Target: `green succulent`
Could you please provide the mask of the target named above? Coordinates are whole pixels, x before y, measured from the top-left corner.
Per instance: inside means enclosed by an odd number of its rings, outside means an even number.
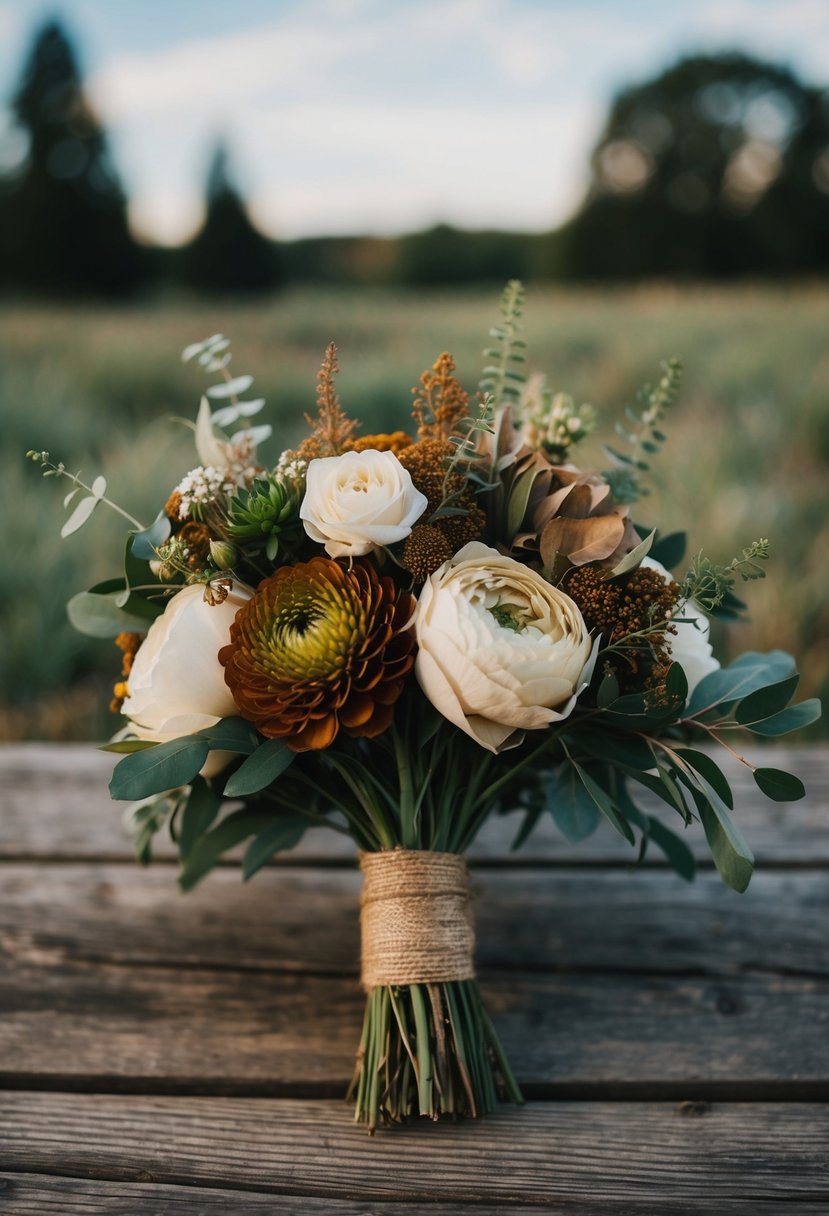
[[[255,479],[249,490],[241,489],[229,504],[227,534],[235,539],[245,541],[263,541],[267,558],[274,561],[281,547],[289,547],[299,536],[301,525],[299,517],[300,497],[296,487],[271,475]]]

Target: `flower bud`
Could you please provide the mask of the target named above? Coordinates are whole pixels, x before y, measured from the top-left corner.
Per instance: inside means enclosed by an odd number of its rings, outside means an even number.
[[[223,570],[228,570],[232,569],[237,559],[238,554],[234,545],[227,541],[215,540],[211,540],[209,546],[209,554],[211,563],[218,569]]]

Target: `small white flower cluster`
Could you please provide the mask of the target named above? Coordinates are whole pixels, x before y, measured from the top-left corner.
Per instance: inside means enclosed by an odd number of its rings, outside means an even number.
[[[543,376],[534,376],[528,381],[521,404],[523,417],[522,434],[527,443],[536,448],[544,448],[556,458],[562,459],[569,448],[582,440],[596,427],[595,410],[588,404],[577,406],[572,397],[564,393],[551,394]]]
[[[274,468],[274,474],[280,481],[292,483],[295,487],[300,488],[304,485],[308,465],[307,461],[294,455],[289,449],[282,452]]]
[[[228,482],[227,474],[212,466],[199,466],[188,473],[175,489],[182,496],[179,512],[180,518],[185,519],[193,513],[193,509],[215,502],[223,493],[234,492],[235,482]]]

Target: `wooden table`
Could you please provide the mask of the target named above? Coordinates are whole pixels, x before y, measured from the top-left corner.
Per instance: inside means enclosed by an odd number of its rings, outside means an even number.
[[[0,1208],[3,1213],[233,1214],[281,1212],[338,1216],[473,1211],[479,1216],[508,1216],[523,1210],[577,1213],[816,1213],[829,1210],[829,781],[826,749],[781,749],[775,762],[802,773],[810,791],[806,803],[780,807],[755,797],[750,779],[739,777],[742,825],[757,854],[759,872],[742,898],[727,890],[707,863],[691,887],[654,861],[631,873],[628,853],[609,828],[574,848],[546,827],[527,851],[508,856],[509,824],[494,823],[474,855],[481,987],[530,1101],[476,1124],[413,1125],[367,1137],[342,1101],[359,1032],[362,999],[356,982],[358,875],[335,835],[313,832],[301,851],[242,886],[235,865],[224,866],[187,897],[178,895],[171,852],[149,871],[135,867],[105,786],[111,759],[87,747],[25,745],[0,748]]]

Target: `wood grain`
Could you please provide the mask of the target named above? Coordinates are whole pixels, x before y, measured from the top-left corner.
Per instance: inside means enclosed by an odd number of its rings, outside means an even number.
[[[0,744],[0,788],[4,804],[0,818],[0,858],[49,858],[126,859],[132,854],[122,827],[123,804],[110,801],[106,786],[116,758],[87,744]],[[752,749],[756,762],[796,771],[807,785],[808,798],[800,803],[780,805],[760,797],[749,772],[720,752],[718,759],[731,778],[735,792],[738,820],[760,864],[829,864],[829,766],[826,748],[801,746]],[[625,865],[632,860],[631,849],[604,823],[587,841],[571,846],[558,832],[551,819],[544,819],[526,847],[515,855],[508,852],[521,819],[512,815],[488,822],[472,853],[479,859],[564,865],[575,863]],[[287,861],[351,864],[351,845],[330,831],[312,831]],[[692,828],[685,837],[700,859],[709,865],[709,850],[700,831]],[[171,858],[175,852],[168,843],[159,842],[157,856]],[[666,820],[676,827],[680,823],[675,815]],[[659,803],[650,808],[662,814]],[[651,862],[660,856],[654,848]]]
[[[350,1074],[361,1021],[362,999],[355,980],[340,977],[55,961],[49,957],[39,964],[10,961],[0,996],[0,1084],[13,1087],[284,1096],[333,1095],[342,1092]],[[781,1096],[829,1099],[829,981],[776,976],[689,977],[485,972],[481,978],[482,990],[519,1080],[537,1096],[719,1097],[754,1098]]]
[[[822,870],[758,873],[742,897],[725,887],[715,872],[703,872],[693,884],[682,883],[672,872],[533,869],[473,869],[478,964],[485,969],[679,975],[724,975],[752,971],[829,978],[829,876]],[[216,871],[185,898],[179,893],[171,867],[141,869],[130,863],[0,864],[0,956],[45,966],[75,962],[342,975],[357,975],[359,873],[302,866],[269,869],[244,885],[238,872],[227,868]]]
[[[518,1207],[598,1213],[749,1213],[796,1209],[798,1201],[815,1213],[829,1202],[824,1150],[829,1137],[829,1110],[809,1105],[676,1106],[643,1104],[550,1103],[497,1114],[478,1124],[423,1125],[379,1133],[372,1141],[345,1119],[339,1103],[0,1093],[0,1154],[13,1201],[26,1191],[26,1175],[67,1174],[73,1182],[29,1180],[52,1194],[62,1185],[78,1194],[76,1179],[117,1181],[146,1189],[132,1193],[163,1197],[162,1187],[216,1187],[234,1196],[228,1211],[245,1211],[246,1192],[270,1193],[298,1213],[323,1211],[299,1196],[326,1200],[333,1214],[373,1216],[378,1200],[396,1204],[383,1212],[440,1211],[443,1204],[481,1205],[492,1214]],[[134,1211],[169,1211],[135,1206]]]
[[[253,1216],[288,1212],[293,1216],[421,1216],[425,1209],[420,1202],[410,1203],[309,1197],[302,1195],[256,1191],[133,1182],[58,1177],[36,1174],[0,1174],[0,1205],[5,1216],[96,1216],[99,1212],[111,1216]],[[526,1205],[482,1206],[463,1202],[463,1210],[473,1211],[476,1216],[515,1216],[528,1210]],[[579,1205],[580,1216],[611,1216],[621,1210],[615,1202],[599,1207]],[[428,1216],[457,1216],[459,1204],[428,1203]],[[531,1211],[538,1213],[557,1213],[573,1210],[565,1200],[566,1207],[555,1204],[533,1205]],[[787,1205],[787,1212],[799,1216],[814,1216],[814,1206]],[[632,1209],[625,1200],[624,1211],[627,1215],[653,1216],[654,1208]]]

